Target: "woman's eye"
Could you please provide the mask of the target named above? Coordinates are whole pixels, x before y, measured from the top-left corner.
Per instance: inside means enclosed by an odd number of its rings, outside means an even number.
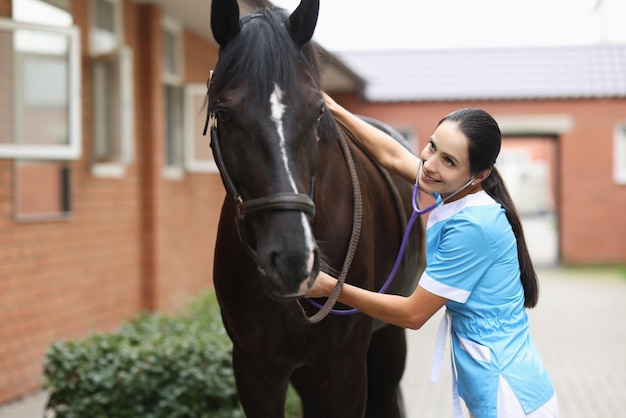
[[[451,159],[446,157],[444,160],[445,164],[449,166],[453,166],[454,164],[454,163]]]

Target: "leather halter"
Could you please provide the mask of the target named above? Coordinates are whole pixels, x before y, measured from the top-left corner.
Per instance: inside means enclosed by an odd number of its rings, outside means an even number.
[[[304,212],[312,218],[314,218],[316,209],[315,204],[312,199],[313,194],[314,178],[311,179],[311,196],[300,193],[278,193],[245,201],[242,196],[238,191],[225,166],[221,151],[219,136],[217,132],[217,116],[208,108],[203,135],[206,135],[207,128],[210,128],[211,136],[211,147],[214,158],[227,193],[234,201],[236,208],[236,221],[237,231],[240,241],[248,253],[252,258],[256,258],[256,252],[249,243],[247,239],[245,227],[243,224],[246,216],[261,212],[272,211],[297,211]]]

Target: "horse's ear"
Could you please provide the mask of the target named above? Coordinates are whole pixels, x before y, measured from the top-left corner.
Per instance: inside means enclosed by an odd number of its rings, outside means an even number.
[[[299,47],[301,47],[309,41],[311,40],[316,26],[319,10],[319,0],[301,0],[300,4],[294,12],[290,15],[289,20],[288,28],[291,35]]]
[[[239,8],[237,0],[212,0],[211,13],[211,26],[213,35],[218,44],[223,48],[241,31],[241,24],[239,18]]]

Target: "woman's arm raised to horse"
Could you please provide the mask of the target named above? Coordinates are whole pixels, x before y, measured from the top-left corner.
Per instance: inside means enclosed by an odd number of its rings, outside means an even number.
[[[396,173],[410,182],[414,182],[419,166],[419,161],[418,157],[389,135],[359,118],[335,102],[331,97],[324,93],[324,97],[326,105],[338,122],[346,127],[353,135],[383,167]]]

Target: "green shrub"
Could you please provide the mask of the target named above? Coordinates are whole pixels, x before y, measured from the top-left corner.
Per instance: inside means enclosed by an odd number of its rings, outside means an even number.
[[[232,344],[224,329],[213,290],[205,292],[192,300],[181,315],[169,316],[159,312],[139,314],[113,333],[95,334],[83,339],[57,342],[47,349],[44,365],[45,388],[51,393],[45,409],[57,418],[233,418],[245,417],[238,401],[231,360]],[[287,396],[285,417],[297,418],[302,416],[299,398],[291,386]]]
[[[173,318],[158,312],[141,314],[113,333],[93,335],[84,339],[58,342],[48,348],[44,366],[45,388],[51,393],[46,409],[53,412],[57,418],[163,418],[244,417],[238,402],[231,361],[232,345],[224,330],[212,292],[207,292],[192,302],[185,314]]]

